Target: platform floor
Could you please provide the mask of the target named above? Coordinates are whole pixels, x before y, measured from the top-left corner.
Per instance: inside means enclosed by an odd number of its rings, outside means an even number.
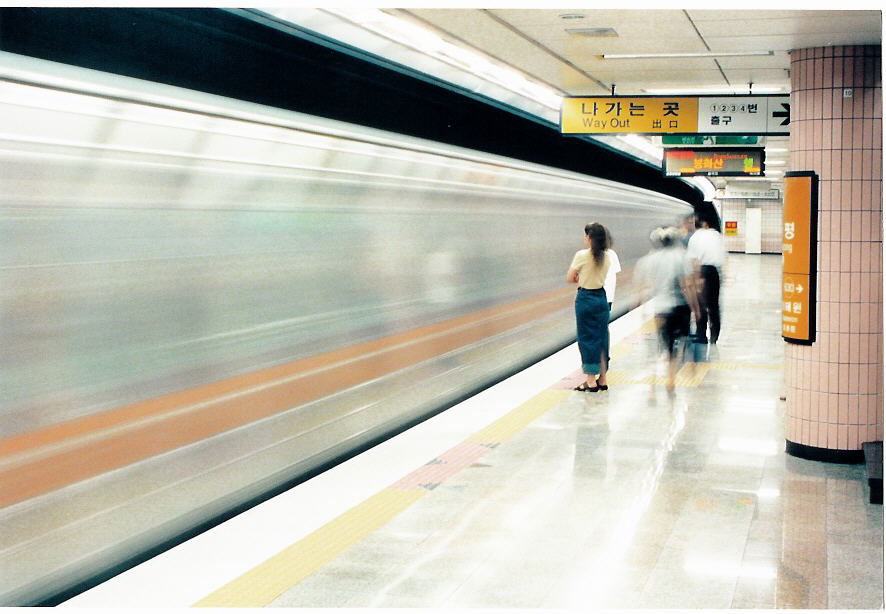
[[[609,391],[592,394],[571,391],[581,378],[577,348],[571,347],[400,436],[68,602],[63,607],[153,607],[222,606],[324,608],[721,608],[883,609],[883,507],[869,503],[863,465],[832,465],[794,458],[784,453],[783,342],[780,337],[780,256],[730,256],[722,297],[724,329],[707,362],[683,366],[673,396],[666,393],[649,313],[639,309],[612,324],[613,348]]]

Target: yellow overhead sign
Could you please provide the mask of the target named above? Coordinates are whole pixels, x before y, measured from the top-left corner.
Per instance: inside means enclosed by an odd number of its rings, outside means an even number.
[[[572,97],[564,98],[561,107],[561,134],[614,134],[618,133],[655,134],[754,135],[789,135],[790,111],[790,95],[709,96],[701,95],[688,97],[666,96],[636,96]]]
[[[563,98],[561,110],[561,133],[587,133],[596,134],[619,133],[695,133],[698,128],[698,97],[601,97],[591,98]]]

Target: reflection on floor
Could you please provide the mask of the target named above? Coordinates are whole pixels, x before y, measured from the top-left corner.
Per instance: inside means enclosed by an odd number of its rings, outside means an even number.
[[[478,452],[455,470],[416,483],[426,494],[267,604],[286,607],[584,608],[883,608],[883,506],[869,504],[863,465],[831,465],[794,458],[784,453],[780,311],[780,257],[731,256],[722,294],[724,331],[704,364],[686,364],[678,376],[676,393],[668,396],[663,385],[664,367],[656,352],[651,326],[643,327],[614,347],[610,391],[592,394],[570,390],[582,377],[577,371],[550,386],[548,393],[557,395],[539,415]]]

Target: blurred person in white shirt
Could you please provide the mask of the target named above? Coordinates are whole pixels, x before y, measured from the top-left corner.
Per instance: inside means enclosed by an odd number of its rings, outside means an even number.
[[[688,257],[698,277],[699,293],[699,313],[696,329],[696,342],[717,344],[721,329],[721,319],[719,297],[723,268],[725,264],[726,256],[725,240],[717,229],[718,225],[715,211],[711,208],[699,212],[696,219],[696,230],[689,239],[687,250]],[[708,326],[710,326],[710,335],[708,336]]]
[[[644,289],[644,294],[652,295],[660,347],[667,356],[667,373],[666,388],[669,393],[674,393],[676,373],[680,365],[686,340],[690,333],[692,314],[697,312],[697,292],[694,284],[695,276],[682,243],[680,230],[674,227],[656,228],[649,237],[654,249],[639,261],[636,268],[638,281]]]

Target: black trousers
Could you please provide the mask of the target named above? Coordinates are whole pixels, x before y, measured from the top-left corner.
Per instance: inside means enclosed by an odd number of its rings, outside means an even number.
[[[719,269],[715,266],[701,265],[700,272],[703,282],[703,287],[699,297],[700,316],[697,326],[697,338],[701,341],[707,339],[707,329],[710,322],[710,342],[716,343],[720,333],[721,325],[719,301],[720,285]]]
[[[666,351],[670,359],[677,357],[678,341],[688,336],[690,331],[691,311],[690,307],[686,304],[675,306],[669,313],[657,315],[661,320],[661,325],[659,329],[659,337],[662,348]]]

